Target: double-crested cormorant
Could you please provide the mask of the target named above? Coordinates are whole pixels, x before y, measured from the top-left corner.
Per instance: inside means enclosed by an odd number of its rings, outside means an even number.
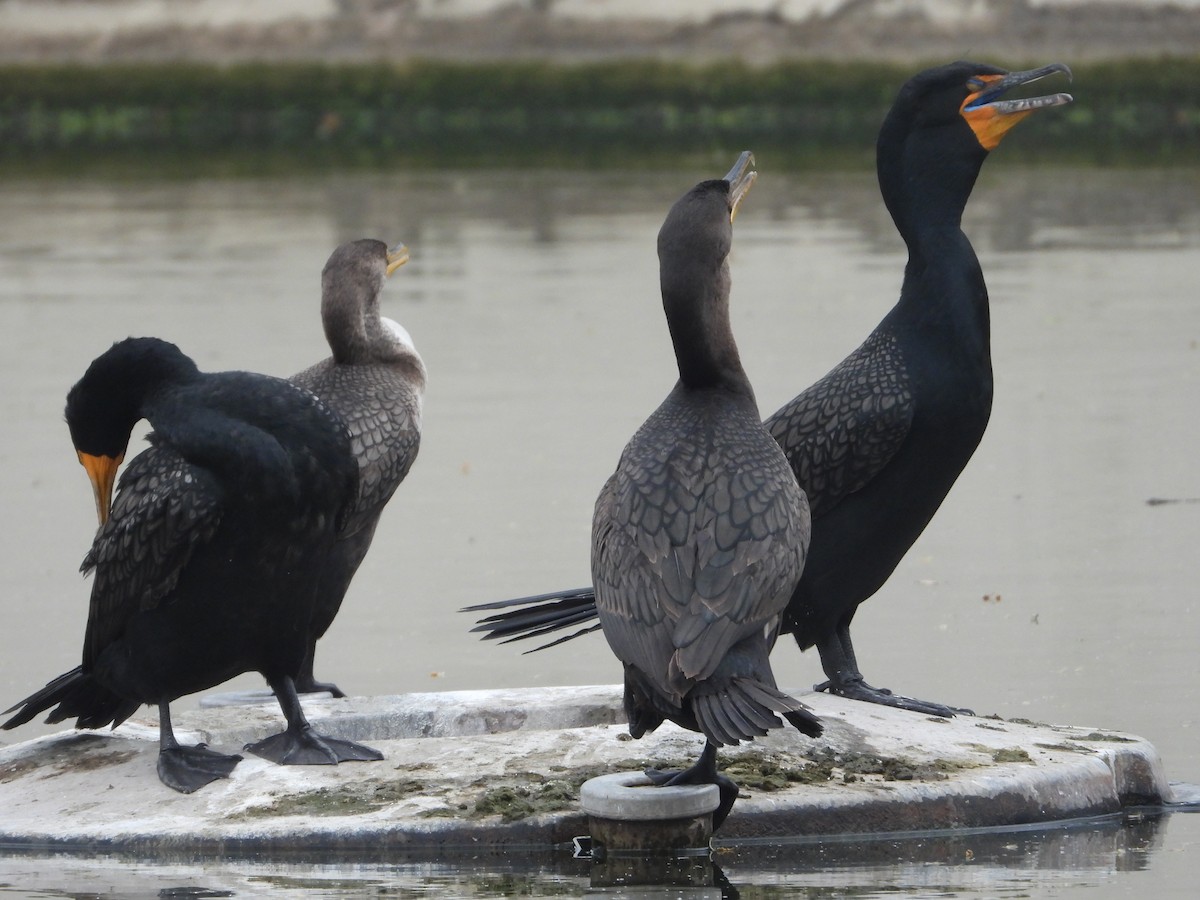
[[[94,574],[82,664],[7,711],[21,710],[2,726],[11,729],[50,707],[49,723],[74,717],[78,728],[117,726],[144,704],[157,704],[160,716],[159,776],[169,787],[187,793],[229,773],[240,758],[177,743],[170,722],[169,702],[247,671],[260,671],[275,691],[287,720],[287,730],[245,748],[282,764],[331,764],[348,759],[381,759],[377,750],[315,734],[303,715],[292,680],[308,649],[317,575],[354,502],[357,474],[345,425],[310,393],[279,379],[243,372],[204,374],[174,345],[154,338],[132,338],[119,342],[95,360],[67,396],[66,417],[73,443],[93,485],[101,526],[81,568]],[[152,425],[151,445],[126,467],[114,500],[111,491],[134,425],[143,418]]]
[[[939,715],[953,714],[951,707],[899,696],[866,684],[859,670],[848,631],[857,607],[880,588],[930,520],[982,438],[989,416],[992,396],[988,297],[978,260],[959,223],[983,161],[1011,127],[1037,109],[1071,102],[1066,93],[1025,99],[1003,99],[1010,89],[1068,69],[1059,63],[1015,74],[984,64],[959,62],[918,73],[903,86],[882,126],[877,143],[877,170],[884,201],[910,252],[899,301],[864,343],[828,374],[769,418],[765,424],[783,449],[812,507],[813,537],[804,574],[787,608],[784,625],[802,649],[817,646],[828,681],[818,687],[848,697]],[[492,637],[524,638],[586,623],[596,612],[591,590],[581,589],[472,608],[526,607],[488,617],[476,628]],[[560,640],[595,630],[591,625]]]
[[[299,692],[329,691],[335,696],[346,696],[335,684],[316,682],[313,673],[314,646],[332,624],[354,575],[370,547],[382,511],[418,456],[421,433],[421,405],[427,372],[407,330],[379,313],[379,297],[386,277],[409,260],[408,249],[401,244],[390,249],[379,240],[363,239],[343,244],[331,255],[322,272],[322,322],[333,356],[291,377],[290,381],[314,393],[346,423],[351,435],[353,452],[359,468],[359,487],[354,509],[319,576],[311,645],[295,682]]]
[[[728,316],[729,275],[727,259],[736,209],[755,178],[751,155],[745,152],[725,179],[701,182],[674,204],[658,235],[662,298],[679,368],[679,382],[629,442],[597,500],[592,529],[592,570],[597,612],[609,645],[624,664],[626,712],[632,737],[639,737],[668,719],[706,736],[705,750],[696,766],[681,773],[648,772],[661,784],[718,783],[723,800],[713,820],[718,827],[732,805],[738,789],[716,770],[716,747],[758,737],[783,724],[776,712],[808,735],[820,734],[820,724],[800,702],[777,690],[768,659],[785,605],[803,570],[810,529],[807,503],[781,451],[762,426],[753,391],[740,362]]]

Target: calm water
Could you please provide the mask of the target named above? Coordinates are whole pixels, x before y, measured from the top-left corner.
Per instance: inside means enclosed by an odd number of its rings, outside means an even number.
[[[78,663],[88,592],[76,571],[94,531],[94,502],[61,420],[64,394],[92,358],[121,336],[149,333],[176,341],[206,369],[243,368],[287,375],[326,355],[318,314],[319,269],[339,241],[368,235],[409,244],[413,260],[388,283],[383,307],[412,333],[430,371],[422,455],[390,507],[338,621],[319,649],[317,672],[355,693],[616,682],[620,671],[599,635],[532,657],[473,641],[459,606],[586,583],[591,505],[625,441],[674,383],[673,359],[657,293],[655,235],[669,204],[695,180],[725,171],[727,159],[708,172],[595,174],[528,172],[315,176],[278,180],[104,183],[90,180],[0,184],[0,484],[6,513],[0,520],[0,706],[6,706]],[[992,290],[995,411],[982,445],[930,528],[855,623],[860,660],[871,682],[990,714],[1127,730],[1155,742],[1173,779],[1200,783],[1200,603],[1198,599],[1200,330],[1200,172],[1028,171],[1005,165],[1002,153],[989,163],[965,218]],[[833,366],[866,335],[895,299],[905,258],[869,174],[776,174],[764,158],[760,180],[738,217],[732,261],[734,330],[765,415]],[[1160,821],[975,839],[980,848],[949,840],[744,852],[723,859],[731,882],[770,897],[791,887],[809,895],[1057,897],[1083,886],[1102,896],[1191,896],[1200,855],[1200,816],[1177,815]],[[132,866],[101,861],[63,863],[63,890],[115,897],[187,885],[248,892],[288,883],[320,893],[408,891],[582,893],[588,876],[562,861],[378,868]],[[818,658],[781,643],[772,660],[782,683],[799,688],[821,679]],[[0,860],[0,890],[47,887],[44,862]],[[6,740],[42,733],[29,725]]]

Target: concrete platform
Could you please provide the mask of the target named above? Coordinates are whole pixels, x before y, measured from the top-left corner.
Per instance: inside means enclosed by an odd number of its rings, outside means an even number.
[[[404,849],[417,856],[554,846],[588,831],[578,798],[580,784],[598,774],[695,761],[702,739],[668,724],[641,741],[631,741],[623,728],[618,686],[599,686],[416,694],[390,697],[305,700],[306,710],[319,731],[371,744],[384,752],[384,761],[327,767],[280,767],[248,755],[227,781],[216,782],[191,795],[179,795],[159,783],[155,771],[158,728],[152,719],[128,723],[114,732],[66,732],[0,748],[0,845],[160,855],[247,855],[265,851],[381,857]],[[1015,825],[1108,814],[1126,807],[1169,803],[1173,796],[1156,749],[1141,738],[1089,727],[1054,726],[967,716],[945,720],[853,702],[820,693],[803,696],[827,725],[826,735],[815,742],[788,728],[752,744],[722,750],[720,765],[744,790],[717,839],[765,838]],[[178,737],[230,751],[280,729],[282,720],[274,701],[258,705],[205,708],[176,717]]]

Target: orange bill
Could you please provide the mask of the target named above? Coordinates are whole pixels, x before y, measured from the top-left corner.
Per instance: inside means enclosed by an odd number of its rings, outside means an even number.
[[[92,455],[78,450],[78,458],[87,473],[93,488],[98,518],[101,525],[106,523],[109,515],[116,475],[123,458],[123,454],[117,457]]]

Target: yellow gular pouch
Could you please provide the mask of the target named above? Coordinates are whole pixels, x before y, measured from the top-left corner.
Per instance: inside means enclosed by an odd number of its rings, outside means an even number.
[[[967,81],[970,91],[960,107],[960,113],[970,127],[981,147],[988,151],[993,150],[1014,126],[1038,109],[1070,103],[1073,99],[1070,94],[1060,93],[1035,97],[1003,100],[1003,94],[1011,88],[1034,81],[1060,71],[1070,77],[1071,73],[1067,66],[1056,63],[1034,70],[1005,74],[983,74],[974,76]]]

